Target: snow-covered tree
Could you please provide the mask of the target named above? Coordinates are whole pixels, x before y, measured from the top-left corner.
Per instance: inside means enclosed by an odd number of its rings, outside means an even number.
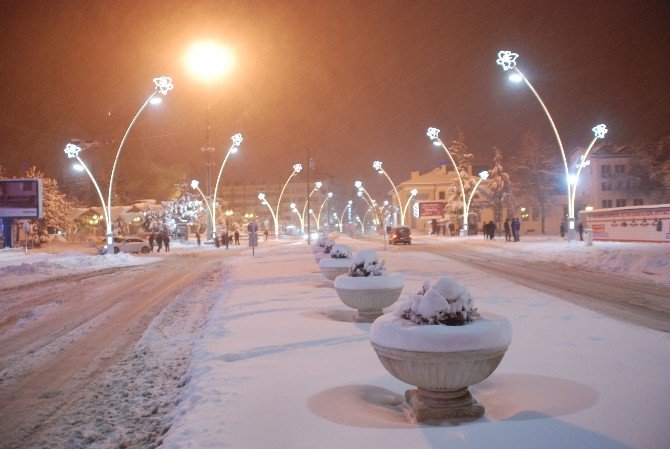
[[[119,217],[114,221],[113,226],[113,234],[122,236],[128,234],[129,230],[128,225],[124,219],[120,217]]]
[[[493,157],[494,167],[489,172],[488,192],[487,196],[490,203],[493,206],[497,224],[497,229],[500,230],[502,226],[503,210],[511,208],[513,200],[511,180],[508,173],[504,172],[502,161],[502,154],[498,148],[494,147],[494,159]]]
[[[512,181],[514,196],[522,196],[528,200],[531,205],[540,209],[541,217],[541,232],[546,234],[546,208],[552,204],[552,196],[558,188],[558,174],[559,162],[557,157],[560,153],[554,148],[544,149],[534,135],[528,134],[523,137],[522,147],[512,162]]]
[[[474,156],[469,150],[465,143],[464,134],[458,129],[457,138],[452,143],[449,148],[449,152],[452,156],[460,174],[463,183],[466,199],[477,183],[477,178],[471,175],[472,168],[472,163]],[[460,185],[455,178],[454,183],[451,189],[448,190],[446,199],[447,203],[446,207],[447,211],[453,214],[459,215],[463,215],[463,202]]]
[[[70,213],[72,208],[71,202],[67,200],[66,195],[60,192],[57,181],[48,177],[34,166],[31,166],[25,173],[26,178],[42,179],[43,189],[43,206],[44,218],[34,221],[33,232],[33,241],[36,243],[43,243],[49,240],[48,228],[51,227],[60,230],[66,230],[73,225],[70,217]]]
[[[670,135],[664,135],[646,144],[639,146],[635,151],[636,157],[633,161],[629,174],[630,178],[627,183],[627,193],[632,194],[638,194],[651,195],[654,202],[661,203],[665,203],[670,202]]]
[[[171,214],[166,212],[165,210],[148,210],[146,213],[142,222],[142,226],[147,232],[154,233],[165,233],[172,234],[176,226],[175,222]]]

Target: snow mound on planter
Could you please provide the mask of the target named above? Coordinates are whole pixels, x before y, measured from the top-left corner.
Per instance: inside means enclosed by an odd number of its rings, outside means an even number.
[[[351,258],[352,254],[351,250],[348,246],[344,245],[333,245],[330,251],[330,258],[346,259]]]
[[[493,314],[482,314],[480,318],[463,326],[432,326],[420,325],[397,316],[393,313],[387,313],[374,321],[371,327],[370,340],[375,345],[387,348],[411,351],[432,352],[452,352],[491,349],[506,349],[511,342],[512,330],[510,323],[505,317]]]
[[[383,262],[380,262],[377,253],[373,250],[361,250],[355,256],[353,265],[351,267],[349,275],[354,277],[382,276],[386,271]]]
[[[417,294],[410,297],[397,311],[395,315],[418,324],[464,325],[478,317],[477,310],[474,306],[473,299],[466,288],[447,277],[440,277],[432,288],[428,281],[424,282],[421,291]]]

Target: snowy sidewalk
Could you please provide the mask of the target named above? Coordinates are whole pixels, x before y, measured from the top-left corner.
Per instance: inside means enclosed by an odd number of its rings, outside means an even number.
[[[402,273],[405,279],[404,293],[417,291],[423,280],[448,275],[469,288],[480,310],[508,316],[514,331],[512,343],[498,370],[488,379],[470,389],[488,412],[478,421],[432,425],[414,423],[401,404],[407,386],[384,371],[368,340],[369,324],[352,323],[353,312],[340,302],[331,282],[324,280],[308,247],[299,243],[258,250],[255,257],[245,251],[237,258],[227,260],[225,280],[201,337],[196,340],[188,374],[190,381],[183,387],[173,426],[165,436],[165,448],[319,448],[535,448],[669,448],[670,390],[667,377],[670,367],[670,340],[669,335],[622,323],[524,287],[480,273],[444,258],[420,252],[380,253],[390,271]],[[376,245],[343,238],[338,240],[356,250]]]

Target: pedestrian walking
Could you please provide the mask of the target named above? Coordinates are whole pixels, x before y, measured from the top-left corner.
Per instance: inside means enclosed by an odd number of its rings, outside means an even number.
[[[200,246],[201,244],[201,237],[199,231],[196,231],[196,237],[197,245]]]
[[[152,252],[154,251],[154,247],[155,235],[152,233],[151,233],[148,240],[149,242],[150,252]]]
[[[169,248],[170,238],[167,232],[165,232],[162,237],[163,243],[165,247],[165,252],[169,252]]]
[[[240,245],[239,236],[240,238],[239,230],[236,229],[234,233],[234,239],[235,245]]]
[[[514,242],[519,242],[520,240],[520,230],[521,224],[518,218],[514,218],[512,222],[512,229],[514,240]]]
[[[453,223],[449,223],[449,227],[450,235],[451,236],[453,237],[455,233],[455,227]]]
[[[510,219],[508,218],[507,217],[504,223],[504,229],[506,242],[512,241],[511,240],[511,230]]]
[[[559,229],[560,235],[562,238],[564,237],[566,232],[565,225],[562,221]]]
[[[157,233],[155,237],[155,239],[157,247],[157,252],[159,253],[162,247],[163,241],[160,233]]]
[[[269,231],[268,233],[267,227],[264,231],[264,236],[266,242],[268,239]]]
[[[583,237],[584,227],[582,223],[580,222],[579,226],[578,224],[578,229],[580,240],[581,241],[583,241]]]
[[[495,235],[497,228],[496,224],[492,221],[490,221],[488,225],[489,237],[489,239],[493,240],[495,237]]]

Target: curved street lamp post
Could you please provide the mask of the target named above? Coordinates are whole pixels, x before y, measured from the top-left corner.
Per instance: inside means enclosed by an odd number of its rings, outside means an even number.
[[[552,128],[560,150],[564,167],[568,194],[568,241],[574,240],[575,236],[575,201],[577,181],[582,168],[590,163],[587,158],[597,139],[603,139],[608,130],[604,124],[597,125],[591,129],[594,133],[594,138],[577,164],[577,170],[576,174],[571,174],[561,138],[556,127],[552,117],[543,101],[531,83],[525,76],[516,66],[516,60],[519,55],[510,51],[499,51],[496,63],[502,67],[504,71],[513,70],[513,73],[509,77],[510,80],[517,83],[523,81],[533,94],[541,106]]]
[[[279,228],[278,217],[280,212],[279,207],[280,209],[281,199],[286,188],[291,179],[299,173],[302,169],[302,164],[293,164],[293,171],[284,184],[279,196],[277,204],[276,213],[267,201],[264,193],[259,193],[258,197],[261,202],[267,206],[270,210],[273,218],[274,223],[276,240],[280,239],[279,238]]]
[[[72,144],[66,145],[65,152],[69,158],[76,158],[88,175],[94,184],[101,200],[102,205],[105,212],[106,232],[106,240],[107,254],[114,254],[113,237],[113,232],[111,220],[111,207],[112,201],[114,176],[119,157],[132,128],[137,120],[148,104],[153,103],[157,103],[154,98],[156,94],[160,94],[165,95],[174,88],[170,77],[163,76],[153,79],[154,89],[135,115],[125,133],[118,148],[111,172],[108,191],[108,197],[106,203],[98,185],[89,169],[79,156],[82,148]]]
[[[405,226],[405,212],[402,207],[402,203],[399,194],[395,185],[390,177],[386,171],[382,167],[382,162],[380,161],[373,162],[373,167],[379,174],[383,174],[387,179],[391,185],[394,191],[396,198],[398,202],[398,208],[400,213],[401,225]]]
[[[432,127],[427,130],[427,135],[433,142],[434,146],[440,146],[444,149],[452,164],[456,173],[460,188],[463,206],[463,226],[460,231],[460,236],[468,236],[469,207],[477,188],[482,181],[488,178],[488,172],[484,171],[479,174],[480,178],[473,189],[470,193],[469,198],[466,196],[465,189],[460,173],[460,171],[447,147],[445,146],[443,142],[439,137],[440,130]]]

